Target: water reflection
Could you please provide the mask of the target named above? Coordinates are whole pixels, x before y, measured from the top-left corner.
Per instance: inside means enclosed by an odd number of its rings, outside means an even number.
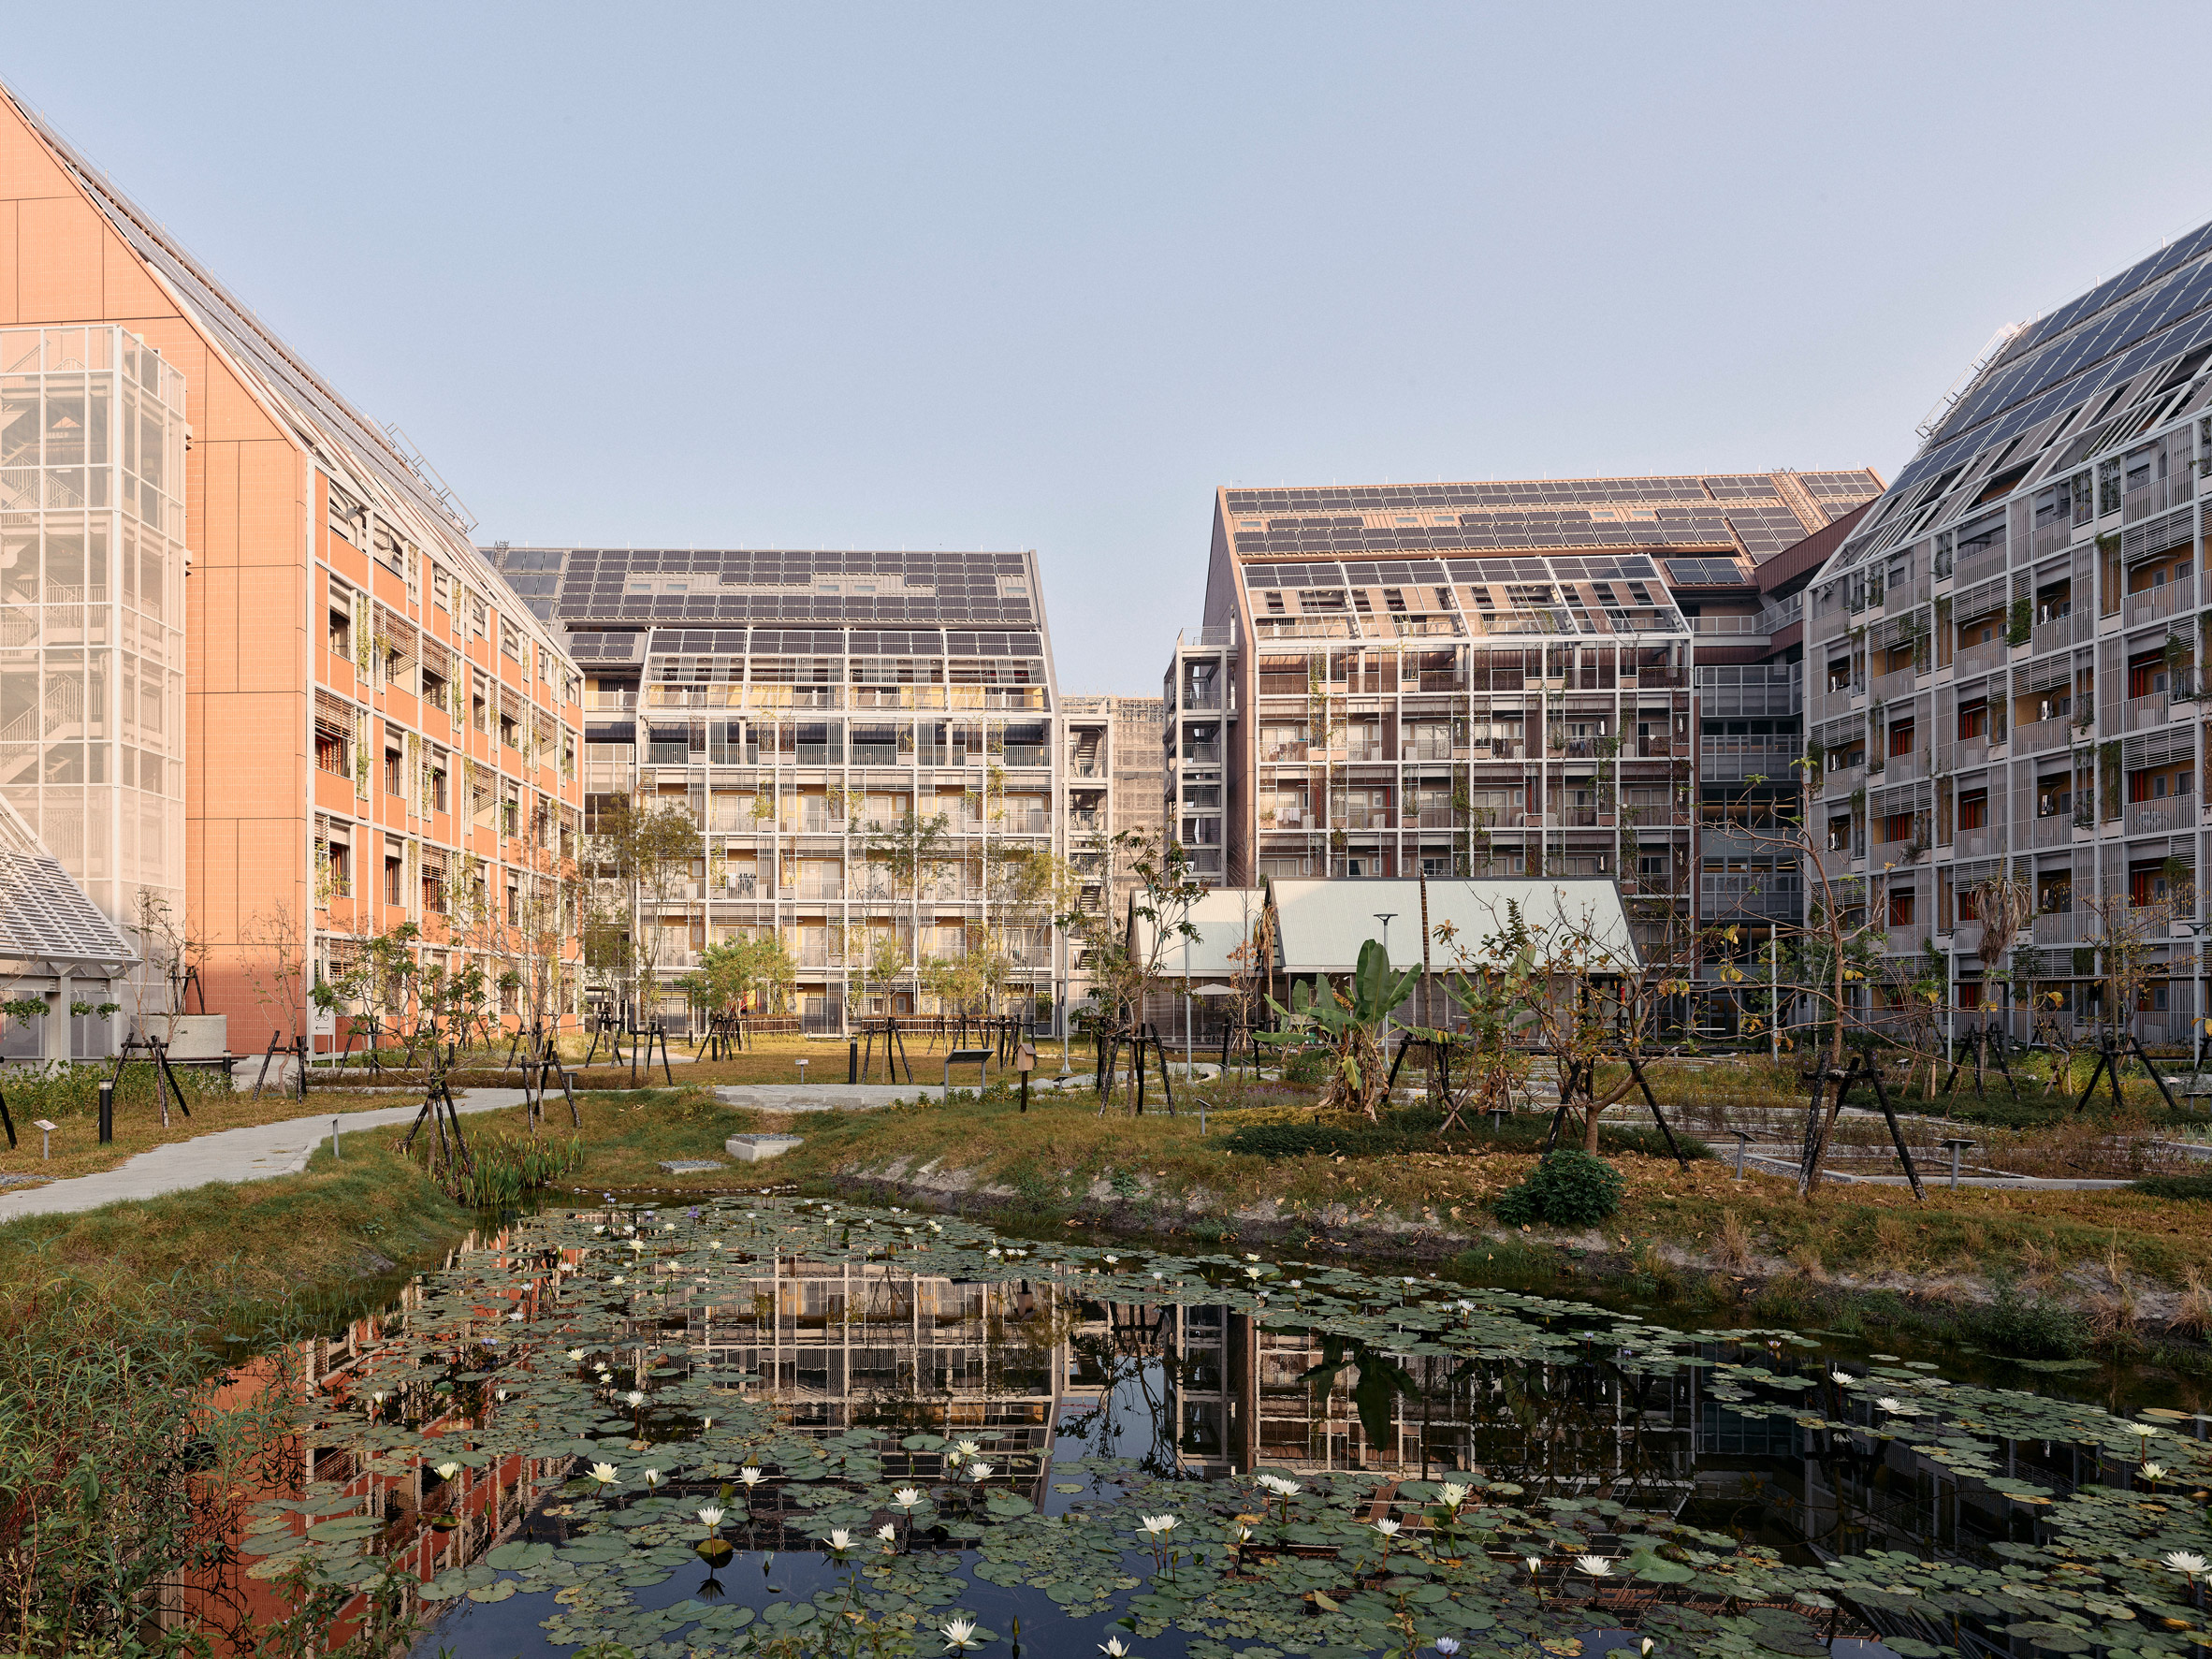
[[[390,1315],[302,1356],[318,1397],[342,1403],[370,1432],[305,1450],[292,1487],[315,1528],[354,1527],[376,1585],[351,1611],[444,1614],[422,1648],[538,1652],[589,1630],[555,1608],[523,1546],[560,1545],[566,1562],[602,1560],[647,1610],[724,1600],[731,1615],[780,1606],[795,1620],[886,1524],[886,1554],[985,1579],[992,1527],[1031,1509],[1073,1521],[1104,1506],[1115,1481],[1095,1460],[1125,1457],[1154,1481],[1193,1483],[1187,1508],[1231,1515],[1254,1497],[1196,1488],[1264,1470],[1334,1493],[1356,1482],[1360,1517],[1397,1517],[1436,1556],[1521,1558],[1524,1542],[1470,1544],[1436,1530],[1433,1481],[1460,1483],[1502,1513],[1550,1515],[1576,1541],[1538,1547],[1532,1616],[1556,1636],[1614,1620],[1630,1626],[1711,1594],[1626,1564],[1670,1521],[1809,1564],[1898,1550],[1921,1562],[1997,1563],[2000,1544],[2048,1542],[2050,1507],[2076,1491],[2139,1481],[2141,1456],[2108,1433],[2006,1433],[1998,1465],[1953,1466],[1966,1439],[1899,1438],[1899,1426],[1943,1412],[1942,1384],[1925,1365],[1886,1364],[1847,1384],[1813,1347],[1782,1333],[1739,1332],[1695,1344],[1603,1310],[1492,1292],[1479,1309],[1439,1286],[1209,1300],[1197,1264],[1178,1261],[1151,1278],[1122,1264],[944,1250],[968,1271],[928,1272],[906,1227],[887,1250],[779,1248],[773,1216],[711,1245],[646,1244],[664,1223],[614,1215],[527,1221],[464,1252],[451,1274],[412,1290]],[[703,1534],[633,1551],[661,1499],[681,1516],[720,1506],[737,1560],[718,1575],[667,1570]],[[1914,1614],[1868,1604],[1829,1608],[1817,1636],[1930,1637]],[[1019,1572],[957,1590],[1018,1612],[1034,1629],[1066,1615]],[[771,1448],[715,1454],[707,1419],[745,1409]],[[575,1402],[528,1431],[504,1421],[552,1375]],[[824,1535],[856,1501],[847,1550],[828,1549]],[[926,1500],[885,1511],[885,1490],[908,1483]],[[2201,1438],[2205,1419],[2165,1413],[2166,1431]],[[598,1457],[615,1471],[603,1492],[576,1479]],[[1132,1586],[1150,1570],[1127,1554],[1107,1569]],[[419,1439],[420,1458],[395,1456],[387,1428]],[[1776,1589],[1797,1642],[1805,1613]],[[603,1242],[577,1243],[583,1221],[605,1230]],[[1447,1341],[1484,1317],[1486,1338]],[[715,1625],[684,1641],[710,1651]]]

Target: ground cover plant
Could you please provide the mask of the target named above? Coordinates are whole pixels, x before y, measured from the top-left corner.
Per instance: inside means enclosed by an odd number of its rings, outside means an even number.
[[[1019,1607],[1031,1651],[1131,1652],[1166,1638],[1200,1659],[1252,1653],[1524,1655],[1601,1626],[1675,1653],[1818,1653],[1828,1636],[1876,1632],[1909,1659],[2012,1637],[2056,1652],[2188,1653],[2212,1635],[2195,1592],[2212,1535],[2199,1495],[2212,1474],[2207,1449],[2155,1411],[2132,1419],[2064,1398],[1956,1383],[1924,1364],[1839,1365],[1814,1338],[1775,1329],[1685,1332],[1540,1296],[1455,1288],[1299,1259],[1014,1241],[970,1223],[827,1201],[546,1214],[429,1279],[403,1327],[298,1404],[298,1433],[375,1478],[301,1481],[261,1506],[242,1547],[275,1580],[378,1594],[444,1521],[457,1543],[432,1550],[423,1599],[459,1609],[528,1596],[547,1642],[662,1659],[694,1652],[895,1655],[974,1651],[1008,1641],[986,1609]],[[681,1332],[756,1317],[758,1283],[805,1260],[897,1305],[899,1287],[925,1282],[1023,1288],[996,1339],[1008,1353],[1053,1352],[1059,1311],[1084,1302],[1202,1306],[1321,1347],[1314,1387],[1339,1388],[1371,1444],[1406,1379],[1449,1376],[1539,1417],[1573,1409],[1542,1377],[1602,1374],[1640,1401],[1695,1370],[1702,1396],[1745,1433],[1786,1430],[1803,1460],[1944,1480],[2000,1527],[1988,1549],[1815,1555],[1758,1524],[1720,1528],[1538,1455],[1486,1466],[1259,1468],[1202,1480],[1123,1457],[1054,1461],[1051,1495],[1028,1443],[988,1424],[967,1433],[928,1418],[806,1425],[747,1368],[741,1342],[701,1346]],[[466,1516],[527,1469],[537,1472],[543,1521],[487,1551],[467,1548]],[[794,1551],[820,1564],[793,1594],[731,1593],[721,1570],[766,1574]],[[2067,1448],[2077,1483],[2016,1448]],[[419,1506],[386,1509],[379,1483],[423,1494]],[[705,1565],[707,1581],[686,1596],[662,1587]]]

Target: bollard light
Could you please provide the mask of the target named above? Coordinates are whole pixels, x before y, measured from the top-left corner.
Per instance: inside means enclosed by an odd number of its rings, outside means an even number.
[[[42,1132],[42,1158],[51,1159],[51,1134],[58,1126],[48,1119],[35,1120],[34,1126]]]

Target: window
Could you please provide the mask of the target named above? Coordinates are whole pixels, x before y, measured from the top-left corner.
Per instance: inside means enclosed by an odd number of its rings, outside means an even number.
[[[352,893],[350,863],[350,846],[344,842],[333,841],[327,847],[327,866],[331,896],[350,896]]]
[[[405,902],[403,887],[403,859],[387,853],[385,859],[384,900],[387,905],[400,906]]]
[[[328,616],[327,647],[332,655],[350,658],[352,654],[352,613],[349,605],[342,604],[334,589]]]
[[[1980,738],[1988,735],[1989,710],[1986,700],[1977,700],[1961,706],[1957,712],[1957,735],[1961,740]]]
[[[1972,830],[1986,827],[1988,820],[1988,800],[1986,790],[1959,796],[1957,808],[1957,827],[1961,830]]]
[[[1887,754],[1894,756],[1910,755],[1914,750],[1914,723],[1909,720],[1894,722],[1889,726]]]
[[[315,730],[315,758],[318,768],[342,777],[350,774],[346,754],[347,746],[345,736],[318,720]]]
[[[444,870],[427,867],[421,873],[422,908],[427,913],[444,914],[447,909]]]
[[[386,749],[384,760],[385,792],[390,795],[400,795],[404,793],[403,779],[404,773],[403,754],[398,750]]]
[[[429,805],[431,810],[442,813],[448,810],[447,772],[442,764],[433,764],[428,774],[429,791]]]
[[[1891,926],[1902,926],[1911,925],[1914,916],[1915,895],[1911,892],[1891,892],[1888,897],[1888,922]]]
[[[506,921],[511,924],[518,924],[520,920],[520,903],[517,879],[511,873],[507,879],[505,889],[505,908]]]

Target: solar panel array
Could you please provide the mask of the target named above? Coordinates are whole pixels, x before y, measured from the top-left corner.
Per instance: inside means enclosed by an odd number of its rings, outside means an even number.
[[[138,960],[117,928],[70,877],[11,806],[0,801],[0,957],[118,967]]]
[[[973,624],[1036,627],[1041,619],[1028,557],[1021,552],[924,552],[779,549],[648,549],[495,547],[484,550],[528,601],[548,603],[551,617],[572,627],[627,623],[639,626],[764,622],[878,625]]]
[[[1677,586],[1741,586],[1754,579],[1738,560],[1730,559],[1669,559],[1665,561],[1670,582]]]
[[[1933,430],[1927,443],[1892,486],[1892,495],[1910,489],[1981,450],[2001,444],[2158,364],[2212,342],[2212,223],[2185,236],[2035,322],[2012,340]]]

